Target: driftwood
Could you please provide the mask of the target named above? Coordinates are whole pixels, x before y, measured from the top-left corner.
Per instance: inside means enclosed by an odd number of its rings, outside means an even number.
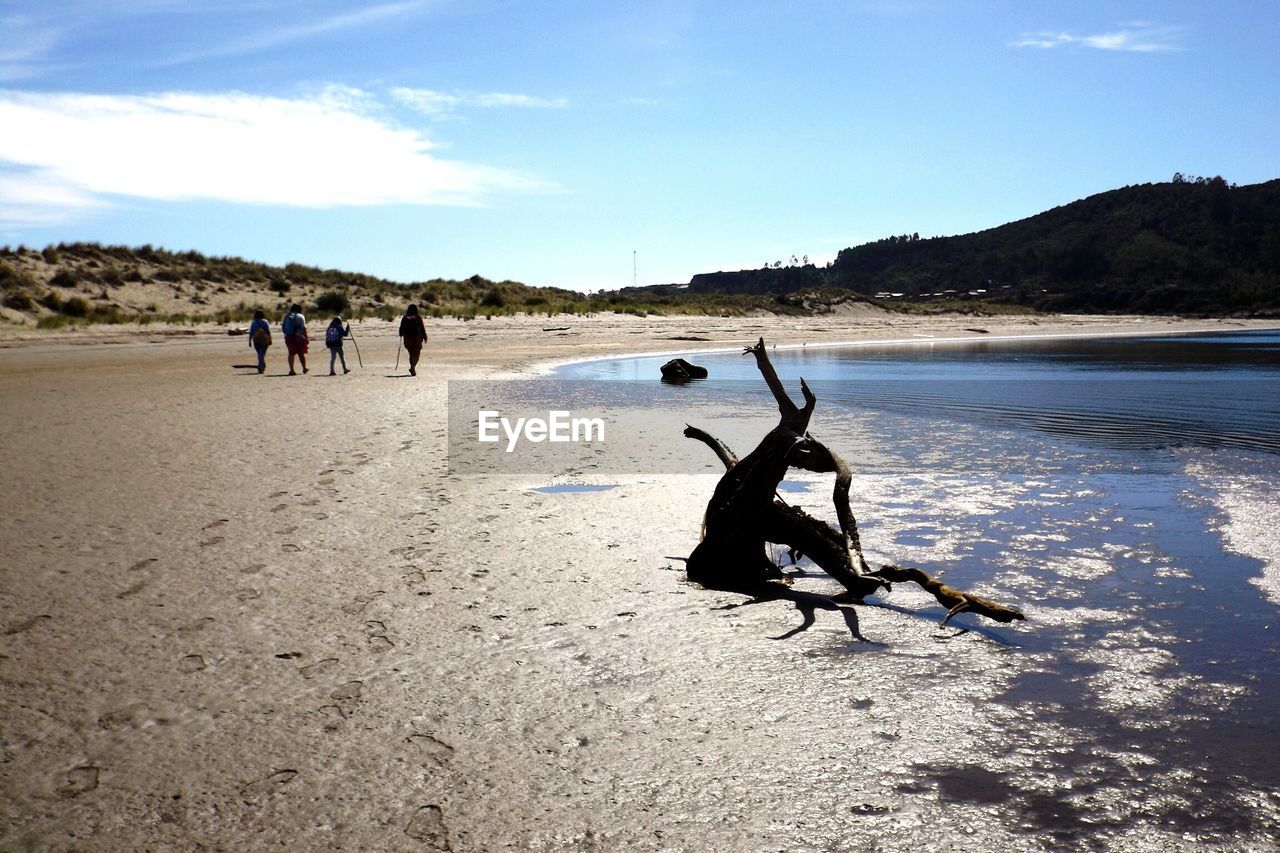
[[[695,379],[705,379],[708,375],[707,368],[693,364],[682,358],[674,358],[663,364],[660,369],[663,381],[680,384]]]
[[[804,616],[804,623],[787,637],[812,625],[815,609],[840,610],[854,637],[861,640],[855,614],[846,606],[896,582],[915,581],[950,609],[942,625],[961,612],[970,611],[1004,623],[1025,617],[1018,611],[938,582],[922,570],[888,565],[873,571],[864,558],[849,495],[852,471],[843,459],[806,431],[817,400],[803,379],[799,380],[804,406],[797,406],[782,386],[761,339],[743,352],[754,356],[757,367],[777,403],[781,419],[752,452],[740,460],[725,443],[699,428],[687,425],[683,435],[706,444],[726,468],[709,502],[704,516],[702,540],[687,559],[687,578],[709,588],[746,594],[757,601],[783,599],[792,601]],[[839,529],[783,501],[776,491],[789,468],[836,474],[832,497]],[[846,589],[839,596],[823,596],[791,589],[780,567],[768,557],[768,542],[788,547],[794,561],[803,553]]]

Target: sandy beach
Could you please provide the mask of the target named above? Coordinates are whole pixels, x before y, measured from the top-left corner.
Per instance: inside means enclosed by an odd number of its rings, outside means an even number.
[[[620,354],[795,343],[1012,335],[1160,333],[1274,324],[1111,317],[908,317],[873,313],[817,318],[517,317],[429,323],[430,341],[416,379],[396,370],[395,326],[375,321],[353,326],[364,367],[330,379],[324,346],[313,344],[309,376],[285,377],[283,346],[271,347],[266,376],[257,376],[246,341],[211,327],[185,331],[123,327],[44,335],[31,331],[0,336],[0,421],[3,431],[0,597],[0,850],[358,849],[363,850],[1039,850],[1061,845],[1054,816],[1003,812],[997,794],[958,801],[915,781],[923,768],[959,754],[983,755],[1010,721],[986,702],[1026,664],[1014,651],[975,632],[943,644],[904,591],[898,608],[860,607],[861,630],[884,647],[855,653],[838,618],[782,642],[772,639],[796,626],[796,611],[775,604],[723,610],[741,598],[686,583],[673,556],[691,552],[715,475],[639,475],[605,493],[538,493],[550,480],[513,475],[463,476],[446,468],[446,381],[534,376],[554,362]],[[1138,803],[1115,842],[1130,849],[1197,849],[1182,826],[1145,825]],[[980,789],[991,781],[977,769],[945,784]],[[1265,841],[1246,827],[1237,850]]]

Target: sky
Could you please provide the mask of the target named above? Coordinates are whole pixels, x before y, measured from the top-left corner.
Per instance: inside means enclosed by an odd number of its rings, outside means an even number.
[[[1026,2],[1022,0],[696,0],[623,3],[599,0],[0,0],[0,244],[40,247],[64,241],[159,247],[360,272],[404,282],[478,275],[586,291],[689,280],[695,273],[750,268],[795,257],[824,265],[842,248],[897,234],[952,235],[998,226],[1095,193],[1183,174],[1222,177],[1242,185],[1280,178],[1280,11],[1271,0]]]

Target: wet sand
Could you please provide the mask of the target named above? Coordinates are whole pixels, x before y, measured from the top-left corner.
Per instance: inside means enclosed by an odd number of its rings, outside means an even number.
[[[541,493],[530,476],[461,477],[446,470],[446,380],[532,375],[550,361],[626,353],[777,343],[986,334],[1125,333],[1242,327],[1237,321],[1186,323],[1118,318],[1009,319],[970,318],[643,318],[611,317],[435,322],[419,377],[394,371],[396,337],[390,324],[355,326],[365,368],[330,379],[324,347],[314,347],[310,376],[284,377],[283,347],[272,347],[267,376],[257,376],[246,342],[212,330],[172,337],[156,329],[3,339],[0,357],[4,565],[0,572],[0,849],[626,849],[1041,849],[1091,845],[1103,837],[1113,849],[1202,849],[1208,842],[1152,802],[1124,802],[1124,779],[1098,780],[1082,767],[1076,794],[1037,774],[1037,758],[1000,753],[1009,728],[1032,725],[989,701],[1033,662],[995,635],[974,631],[945,641],[908,595],[895,607],[860,607],[860,628],[877,646],[855,644],[838,618],[781,642],[800,617],[780,604],[724,609],[742,599],[684,583],[676,556],[691,551],[715,476],[638,476],[605,493]],[[1280,805],[1274,794],[1218,841],[1244,850],[1265,841]],[[1150,781],[1164,771],[1115,743],[1102,766]],[[1111,797],[1112,824],[1089,829],[1083,797]],[[1052,727],[1040,728],[1037,749],[1054,751]],[[1003,784],[1020,773],[1016,805]]]

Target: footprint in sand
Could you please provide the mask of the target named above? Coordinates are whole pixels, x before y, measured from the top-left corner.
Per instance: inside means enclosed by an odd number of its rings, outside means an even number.
[[[202,547],[208,547],[219,544],[224,541],[225,537],[219,536],[214,536],[206,540],[202,541],[198,544]]]
[[[71,798],[98,788],[100,768],[90,765],[82,765],[69,771],[66,775],[64,784],[57,788],[58,795],[64,798]]]
[[[424,845],[426,849],[444,851],[451,851],[447,829],[440,806],[432,804],[420,807],[416,810],[405,829],[405,834]]]
[[[149,710],[144,703],[134,703],[105,713],[98,718],[98,724],[102,729],[111,730],[128,726],[134,728],[141,728],[150,718]]]
[[[353,615],[358,614],[366,608],[368,604],[380,596],[384,595],[386,591],[378,590],[370,593],[355,596],[353,601],[343,606],[342,610],[346,613]]]
[[[281,547],[283,551],[291,553],[301,552],[302,548],[301,547],[293,543],[283,543]]]
[[[177,629],[180,635],[187,635],[201,631],[217,620],[211,617],[202,617]]]
[[[331,698],[336,702],[335,706],[343,719],[349,718],[354,712],[361,697],[363,683],[357,680],[349,682],[331,693]]]
[[[278,791],[297,777],[298,771],[291,769],[284,769],[275,772],[268,776],[245,785],[241,790],[241,794],[247,803],[257,796],[269,795]]]
[[[394,643],[386,636],[386,627],[384,622],[374,620],[366,622],[366,634],[370,650],[375,653],[382,653],[388,651],[394,647]]]
[[[261,596],[261,592],[257,589],[245,587],[238,590],[236,594],[237,599],[242,602],[253,600]]]
[[[132,572],[141,570],[158,561],[158,558],[147,558],[140,560],[129,567],[128,571]]]
[[[277,491],[270,494],[269,497],[273,499],[283,497],[289,494],[287,491],[280,490],[282,491]]]
[[[259,573],[268,566],[264,563],[256,563],[245,567],[240,570],[241,573],[246,575]]]
[[[179,661],[179,668],[181,672],[189,674],[197,672],[206,669],[206,664],[204,659],[201,655],[194,654],[185,656]]]
[[[273,513],[277,513],[289,508],[289,505],[286,503],[281,503],[269,510]]]
[[[454,748],[445,742],[429,734],[416,732],[406,738],[406,742],[411,744],[424,754],[441,762],[447,761],[454,752]]]
[[[226,524],[230,520],[225,518],[220,518],[206,525],[201,529],[205,530],[216,529]]]
[[[303,677],[307,679],[312,679],[333,669],[339,663],[339,659],[335,658],[326,658],[314,664],[302,667],[298,670]]]
[[[142,591],[146,587],[146,582],[142,580],[139,580],[126,589],[116,594],[117,600],[122,600],[130,597]]]
[[[341,708],[336,705],[325,705],[318,709],[318,713],[323,717],[322,731],[327,732],[334,732],[339,730],[346,717]]]

